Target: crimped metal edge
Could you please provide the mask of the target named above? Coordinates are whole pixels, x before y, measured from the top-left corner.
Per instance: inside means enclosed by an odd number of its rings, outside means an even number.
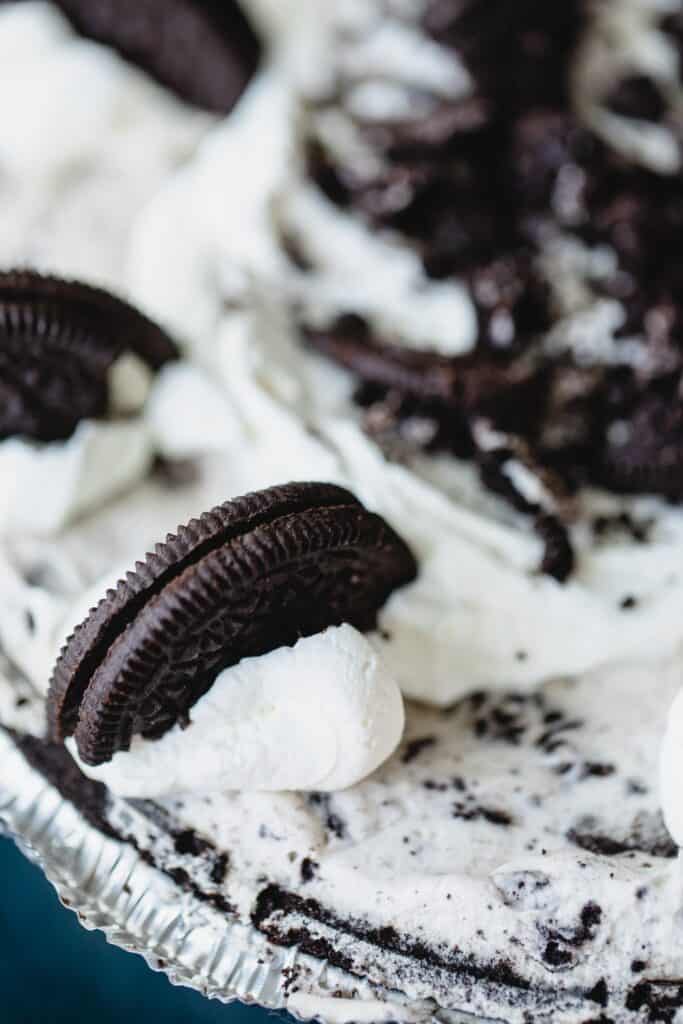
[[[0,732],[0,831],[14,840],[23,853],[43,871],[64,906],[76,913],[85,929],[102,931],[109,943],[142,956],[153,970],[165,972],[172,984],[184,986],[227,1004],[236,1000],[274,1010],[286,1010],[300,1020],[318,1019],[324,1024],[341,1024],[345,1021],[400,1020],[416,1024],[435,1020],[444,1024],[475,1024],[472,1016],[438,1009],[434,1003],[413,1004],[400,993],[379,990],[295,949],[271,945],[257,929],[235,923],[191,894],[181,893],[172,881],[142,860],[133,847],[105,836],[93,827],[37,771],[30,767],[9,738]],[[353,993],[354,999],[337,998],[339,992]]]

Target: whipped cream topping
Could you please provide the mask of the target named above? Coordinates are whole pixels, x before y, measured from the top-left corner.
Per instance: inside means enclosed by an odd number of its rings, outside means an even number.
[[[134,353],[124,353],[113,363],[108,374],[108,419],[81,421],[69,439],[44,443],[17,436],[0,441],[0,538],[56,535],[70,524],[138,484],[148,473],[155,456],[160,455],[172,460],[183,460],[220,452],[225,456],[242,441],[243,429],[237,415],[208,374],[199,367],[182,360],[170,363],[154,374]]]
[[[69,440],[42,444],[19,438],[11,438],[0,442],[0,534],[55,534],[68,522],[93,509],[143,477],[150,465],[153,453],[150,435],[143,423],[135,419],[131,421],[82,421]]]
[[[292,125],[295,114],[291,84],[276,64],[252,81],[230,116],[209,133],[192,161],[163,186],[138,219],[131,237],[127,266],[127,286],[135,304],[173,332],[197,356],[204,345],[210,352],[221,319],[244,299],[253,280],[266,281],[273,285],[283,274],[287,263],[273,228],[275,200],[293,156]]]
[[[0,115],[3,127],[0,143],[0,199],[3,211],[3,228],[0,239],[0,265],[27,265],[117,288],[122,284],[124,257],[133,220],[171,170],[188,158],[213,119],[188,107],[105,47],[77,37],[52,3],[28,2],[0,5],[0,63],[3,86],[0,97]]]
[[[664,817],[670,833],[679,846],[683,846],[683,689],[675,698],[670,708],[660,761],[660,795]]]
[[[176,726],[157,741],[134,737],[129,751],[116,753],[110,763],[95,768],[82,766],[86,774],[105,783],[115,793],[130,797],[156,798],[176,794],[269,790],[328,791],[343,790],[371,774],[394,751],[402,735],[404,720],[402,697],[394,679],[363,635],[347,624],[301,640],[293,648],[281,648],[260,657],[246,659],[220,673],[209,690],[192,708],[189,728]],[[77,757],[74,745],[69,741],[71,752]]]

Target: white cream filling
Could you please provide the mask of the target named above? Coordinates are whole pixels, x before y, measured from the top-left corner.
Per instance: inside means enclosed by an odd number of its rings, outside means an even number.
[[[258,658],[248,658],[219,674],[209,690],[191,709],[191,724],[186,730],[177,726],[155,741],[134,737],[129,751],[116,753],[111,762],[96,768],[84,765],[82,770],[122,796],[151,798],[188,793],[226,792],[231,790],[304,791],[333,791],[347,788],[369,775],[394,752],[403,732],[404,714],[401,694],[393,678],[363,635],[347,624],[301,640],[293,648],[284,647]],[[77,757],[74,743],[70,741],[71,752]]]

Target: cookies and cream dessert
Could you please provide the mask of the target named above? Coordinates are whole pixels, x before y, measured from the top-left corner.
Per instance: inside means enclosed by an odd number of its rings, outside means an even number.
[[[138,30],[109,4],[61,2],[0,7],[0,50],[4,17],[39,42],[41,27],[59,7],[77,31],[98,40],[93,62],[141,76],[157,98],[139,101],[137,117],[159,100],[203,106],[203,139],[178,171],[157,174],[145,210],[132,204],[124,235],[97,233],[98,261],[114,257],[125,294],[181,342],[188,360],[163,368],[164,387],[148,398],[157,450],[190,456],[188,474],[153,475],[52,538],[8,538],[0,553],[0,718],[25,758],[106,835],[128,844],[200,902],[342,972],[334,995],[322,995],[303,964],[283,983],[291,1009],[310,1018],[427,1021],[438,1008],[523,1024],[675,1024],[683,1014],[680,856],[683,496],[683,312],[678,244],[683,220],[683,13],[679,0],[520,0],[339,0],[333,4],[249,0],[242,5],[264,44],[232,6],[173,0],[165,40],[148,31],[159,3],[146,0]],[[57,271],[84,249],[54,236]],[[32,396],[49,401],[45,381],[31,377]],[[172,46],[191,24],[189,55]],[[198,53],[206,56],[200,74],[187,73]]]

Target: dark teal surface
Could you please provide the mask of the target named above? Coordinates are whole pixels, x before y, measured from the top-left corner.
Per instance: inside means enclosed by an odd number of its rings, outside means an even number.
[[[227,1006],[205,999],[190,990],[172,987],[164,976],[151,971],[141,958],[109,946],[99,932],[87,932],[79,925],[74,914],[61,907],[54,892],[37,868],[22,857],[11,842],[0,838],[0,1021],[5,1024],[149,1024],[286,1024],[291,1018],[236,1004]]]

